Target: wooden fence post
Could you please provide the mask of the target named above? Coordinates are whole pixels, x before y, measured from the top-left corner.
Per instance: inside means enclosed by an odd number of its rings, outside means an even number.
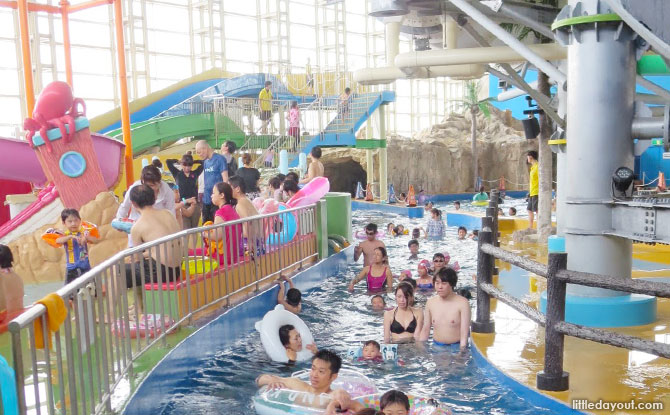
[[[492,218],[488,217],[482,218],[482,226],[479,233],[478,244],[477,281],[477,307],[476,320],[471,323],[471,330],[475,333],[491,333],[495,332],[495,324],[490,318],[490,297],[481,287],[481,283],[492,283],[492,275],[494,260],[492,256],[483,252],[480,247],[484,244],[492,244]]]
[[[536,377],[537,386],[538,390],[557,391],[566,391],[569,386],[569,374],[563,370],[564,335],[553,328],[556,323],[564,321],[565,315],[566,282],[558,279],[556,275],[558,271],[566,269],[567,263],[567,253],[550,253],[548,258],[547,281],[547,296],[545,338],[545,347],[544,370],[538,373]]]

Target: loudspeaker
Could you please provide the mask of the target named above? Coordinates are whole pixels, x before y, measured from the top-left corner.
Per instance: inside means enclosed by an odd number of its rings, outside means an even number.
[[[538,119],[534,117],[530,117],[532,118],[523,119],[522,122],[524,130],[525,138],[528,139],[535,139],[540,132],[540,128]]]

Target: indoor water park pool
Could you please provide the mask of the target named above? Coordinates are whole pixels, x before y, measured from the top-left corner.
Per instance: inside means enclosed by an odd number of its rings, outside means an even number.
[[[358,370],[373,380],[380,392],[395,388],[411,394],[438,399],[455,414],[546,414],[555,413],[547,409],[535,406],[503,385],[489,372],[490,368],[479,367],[469,349],[463,354],[428,343],[399,344],[399,362],[371,363],[356,362],[343,357],[343,367]],[[308,361],[289,366],[271,361],[262,347],[259,334],[250,326],[248,332],[235,340],[232,346],[220,350],[185,382],[180,385],[168,400],[164,414],[254,414],[252,399],[257,390],[254,381],[259,374],[268,373],[285,376],[310,367]],[[370,296],[361,282],[351,295],[346,287],[362,268],[361,262],[347,265],[346,272],[327,278],[319,287],[303,292],[303,308],[300,316],[309,327],[319,348],[332,350],[344,357],[348,349],[371,339],[383,342],[382,313],[370,309]],[[458,288],[468,288],[474,292],[473,276],[476,265],[476,242],[469,239],[458,241],[456,227],[449,227],[444,241],[428,241],[422,238],[419,258],[431,259],[434,252],[450,252],[451,262],[458,261],[461,267]],[[354,232],[361,229],[369,222],[377,223],[383,229],[388,222],[401,223],[408,228],[425,226],[427,219],[409,219],[385,213],[370,211],[356,211],[353,220]],[[417,260],[407,261],[409,235],[395,238],[385,237],[391,267],[395,274],[409,268],[415,275]],[[426,293],[419,293],[416,297],[419,308],[425,304]],[[384,295],[388,306],[395,305],[394,296]]]

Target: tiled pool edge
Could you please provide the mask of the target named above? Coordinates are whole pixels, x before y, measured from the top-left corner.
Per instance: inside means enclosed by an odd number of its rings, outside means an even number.
[[[190,335],[169,352],[150,372],[131,396],[122,412],[127,415],[144,415],[152,413],[161,414],[180,385],[188,381],[203,363],[214,355],[216,351],[232,343],[241,335],[247,333],[264,314],[275,306],[278,287],[273,286],[236,305]],[[336,254],[295,275],[293,279],[296,287],[302,291],[315,287],[327,277],[340,271],[347,266],[353,256],[353,245]]]

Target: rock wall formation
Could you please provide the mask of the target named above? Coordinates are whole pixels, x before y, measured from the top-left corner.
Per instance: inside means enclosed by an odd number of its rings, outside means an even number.
[[[393,184],[397,192],[406,191],[410,184],[414,185],[417,191],[423,189],[430,194],[458,193],[473,191],[472,160],[470,133],[470,115],[451,114],[440,123],[420,132],[413,137],[389,136],[387,141],[388,182]],[[479,175],[486,180],[497,180],[501,177],[505,177],[507,190],[526,190],[528,179],[528,168],[526,164],[526,151],[537,148],[536,140],[525,140],[520,122],[512,118],[511,114],[493,109],[489,119],[480,113],[477,117],[477,143],[479,162]],[[337,189],[337,191],[354,191],[356,182],[350,168],[334,168],[339,165],[345,166],[347,161],[355,161],[367,170],[365,150],[349,149],[326,149],[322,160],[327,171],[331,168],[335,175],[328,175],[332,182],[354,183],[354,189]],[[375,171],[374,175],[376,184],[379,179],[379,152],[375,149],[374,154]],[[487,190],[495,183],[485,183]]]
[[[64,229],[59,217],[53,224],[42,227],[31,234],[25,235],[8,244],[14,256],[14,269],[22,278],[25,284],[34,284],[46,282],[65,281],[65,250],[53,248],[41,239],[41,235],[50,227]],[[101,236],[101,242],[90,246],[90,262],[93,267],[123,249],[127,247],[127,235],[112,228],[110,222],[114,219],[118,206],[118,202],[111,192],[102,192],[92,201],[83,206],[80,210],[81,219],[97,225]]]

